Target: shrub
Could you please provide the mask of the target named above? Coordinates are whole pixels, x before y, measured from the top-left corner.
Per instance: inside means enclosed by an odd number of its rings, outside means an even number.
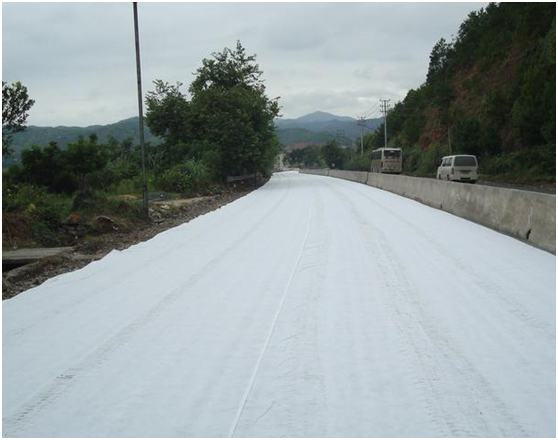
[[[45,246],[50,246],[62,244],[63,240],[57,233],[62,223],[70,211],[71,199],[66,196],[48,193],[44,188],[29,184],[4,184],[2,189],[3,195],[3,211],[14,213],[15,212],[20,213],[25,219],[29,226],[30,236],[39,244]]]
[[[550,181],[555,180],[556,168],[556,150],[554,145],[550,144],[532,148],[520,150],[492,157],[483,156],[479,161],[479,172],[488,176],[508,177],[515,180],[520,179]]]
[[[111,168],[105,167],[105,168],[95,171],[89,174],[88,179],[90,186],[94,189],[102,190],[106,191],[119,180],[117,176]]]
[[[141,176],[137,176],[135,177],[121,180],[116,183],[113,187],[113,192],[118,195],[123,194],[137,194],[142,192],[142,183]],[[153,191],[153,185],[149,185],[149,189]]]
[[[190,160],[184,163],[176,165],[163,173],[159,178],[157,183],[159,187],[165,191],[172,192],[177,192],[191,195],[205,192],[212,181],[212,176],[210,171],[206,164],[201,161]]]
[[[412,147],[411,149],[406,149],[403,153],[403,169],[405,173],[431,177],[435,176],[439,160],[442,156],[449,155],[446,148],[444,148],[438,145],[434,145],[427,149],[423,149],[419,146]]]
[[[110,170],[114,175],[115,180],[119,181],[123,179],[131,179],[137,176],[140,176],[141,169],[134,161],[128,160],[122,157],[120,157],[115,160],[107,164],[105,170]]]
[[[347,170],[360,171],[370,171],[371,167],[371,158],[367,155],[362,156],[354,154],[345,164],[343,168]]]

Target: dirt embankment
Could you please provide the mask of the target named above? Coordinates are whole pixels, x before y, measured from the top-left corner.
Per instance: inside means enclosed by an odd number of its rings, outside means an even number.
[[[70,251],[17,268],[2,274],[2,299],[9,299],[24,291],[41,284],[49,278],[84,267],[92,261],[100,259],[112,250],[123,250],[134,244],[148,240],[163,231],[177,226],[223,206],[249,193],[246,189],[229,190],[221,195],[179,200],[160,201],[151,203],[150,212],[150,221],[134,229],[121,232],[117,229],[92,238],[85,238],[76,245]]]

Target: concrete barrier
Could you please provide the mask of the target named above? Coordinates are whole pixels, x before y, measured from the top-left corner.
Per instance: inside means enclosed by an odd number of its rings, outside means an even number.
[[[483,225],[527,242],[535,246],[555,254],[556,250],[556,196],[552,195],[511,189],[442,181],[432,179],[395,175],[336,170],[329,170],[329,176],[351,180],[401,195]],[[363,175],[367,176],[363,182]],[[309,170],[303,170],[304,174]]]
[[[349,180],[361,183],[366,183],[368,177],[368,173],[363,171],[354,171],[334,170],[330,170],[329,175],[330,177],[343,178],[341,179]]]
[[[301,173],[308,174],[326,176],[328,176],[330,171],[328,168],[324,168],[322,169],[308,169],[300,170]]]

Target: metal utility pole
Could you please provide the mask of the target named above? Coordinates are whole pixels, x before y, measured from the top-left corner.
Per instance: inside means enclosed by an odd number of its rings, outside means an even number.
[[[364,116],[362,116],[357,118],[357,125],[361,127],[361,156],[363,156],[363,130],[366,123],[365,120]]]
[[[380,99],[381,105],[381,110],[384,115],[384,131],[385,143],[384,147],[387,148],[388,141],[387,138],[387,117],[389,104],[390,100],[385,100]]]
[[[143,115],[143,100],[142,95],[141,72],[140,51],[139,40],[139,30],[138,21],[137,2],[133,2],[134,23],[135,37],[136,62],[137,70],[137,79],[138,97],[139,119],[140,143],[141,151],[142,173],[142,211],[145,218],[149,218],[148,203],[148,192],[145,167],[145,149]]]

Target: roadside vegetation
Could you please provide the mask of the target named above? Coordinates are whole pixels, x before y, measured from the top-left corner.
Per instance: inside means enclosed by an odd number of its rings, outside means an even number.
[[[204,60],[189,88],[190,100],[180,91],[181,84],[172,85],[156,80],[154,91],[148,93],[146,101],[146,122],[152,133],[164,141],[158,145],[146,144],[146,161],[149,192],[163,192],[185,197],[215,195],[226,191],[226,176],[250,174],[268,177],[280,148],[273,121],[279,112],[278,102],[267,97],[255,55],[247,55],[239,41],[234,49],[225,49]],[[20,163],[12,164],[2,175],[4,247],[23,246],[55,246],[72,244],[84,237],[91,242],[91,237],[116,229],[121,231],[146,223],[141,217],[141,148],[130,139],[119,141],[113,138],[101,143],[95,133],[86,137],[80,136],[62,149],[54,141],[46,145],[35,145],[22,151]],[[33,103],[28,97],[26,88],[18,82],[11,86],[3,82],[3,160],[11,158],[10,134],[24,130],[27,114]]]
[[[450,154],[450,143],[452,154],[475,154],[479,159],[481,178],[512,182],[556,182],[556,12],[554,3],[491,3],[486,8],[471,13],[459,28],[452,42],[441,39],[432,49],[426,81],[419,88],[409,91],[405,98],[393,106],[387,120],[389,147],[403,148],[404,172],[408,174],[434,177],[439,158]],[[317,147],[307,147],[308,151],[294,151],[288,155],[293,163],[309,166],[322,166],[328,163],[318,161]],[[335,166],[353,170],[369,169],[369,161],[352,152],[345,152],[345,161],[338,161]],[[364,136],[365,157],[373,150],[384,146],[383,123],[376,132]],[[360,151],[360,141],[356,142],[355,151]]]
[[[370,167],[370,159],[368,154],[362,156],[353,149],[349,148],[343,148],[339,143],[334,140],[330,140],[323,145],[310,145],[304,148],[291,150],[286,153],[286,162],[290,165],[305,168],[329,168],[364,171],[369,171]]]

